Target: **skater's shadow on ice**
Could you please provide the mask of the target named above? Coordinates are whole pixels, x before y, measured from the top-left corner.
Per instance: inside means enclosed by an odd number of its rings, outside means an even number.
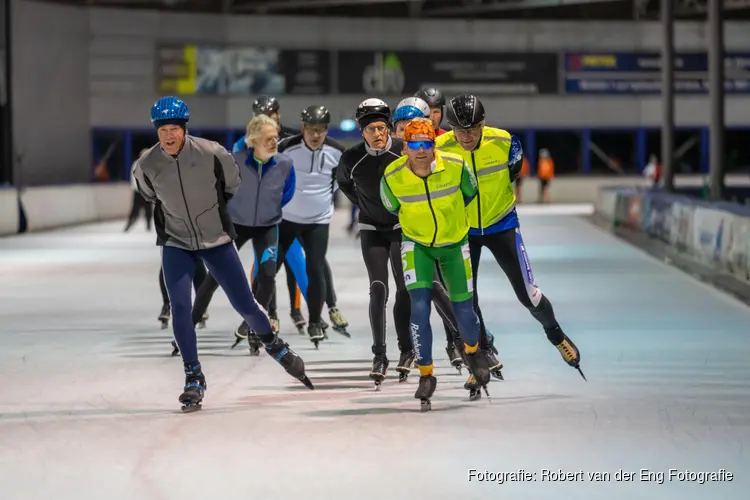
[[[369,366],[372,362],[372,360],[364,359],[346,360],[336,359],[331,360],[309,361],[304,362],[306,366],[324,365],[333,364],[361,364]]]
[[[421,408],[417,405],[416,407],[411,407],[407,408],[403,407],[372,407],[353,409],[326,410],[307,412],[303,415],[310,417],[331,417],[376,415],[414,413],[421,413]],[[457,404],[446,406],[435,405],[434,400],[431,412],[458,411],[468,409],[471,405]],[[414,404],[419,403],[415,399]]]

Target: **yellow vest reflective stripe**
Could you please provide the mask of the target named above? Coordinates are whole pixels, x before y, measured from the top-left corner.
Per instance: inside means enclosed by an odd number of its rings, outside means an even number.
[[[452,153],[461,156],[473,171],[478,182],[479,194],[467,207],[468,220],[471,228],[482,229],[493,225],[511,212],[515,206],[515,196],[508,169],[508,164],[511,140],[511,136],[507,131],[485,126],[479,147],[473,151],[465,151],[457,141],[453,131],[443,134],[436,139],[436,145],[439,151]]]
[[[389,188],[400,204],[399,219],[403,234],[410,239],[425,246],[440,247],[459,243],[465,238],[469,228],[465,211],[460,209],[464,206],[464,199],[461,190],[461,183],[463,172],[463,161],[460,157],[447,153],[437,152],[435,168],[432,173],[425,178],[418,177],[406,165],[408,160],[406,156],[397,159],[386,168],[384,175]]]

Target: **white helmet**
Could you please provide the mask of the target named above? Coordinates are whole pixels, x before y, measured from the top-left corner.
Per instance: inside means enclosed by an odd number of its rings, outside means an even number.
[[[427,102],[420,98],[416,97],[408,97],[399,102],[396,108],[396,110],[402,107],[407,106],[411,106],[415,108],[422,112],[425,117],[429,117],[431,113],[430,108]]]

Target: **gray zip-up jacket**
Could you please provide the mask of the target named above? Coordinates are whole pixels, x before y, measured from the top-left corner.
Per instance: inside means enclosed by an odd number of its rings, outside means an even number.
[[[157,233],[157,245],[176,247],[191,251],[215,247],[231,242],[236,236],[226,205],[241,183],[238,167],[230,153],[216,142],[186,135],[184,146],[176,157],[166,154],[157,143],[136,161],[133,173],[139,192],[149,201],[155,204],[155,226]]]
[[[291,200],[295,192],[295,173],[291,157],[279,153],[261,165],[252,156],[252,150],[246,149],[232,154],[239,166],[242,182],[238,190],[228,205],[228,211],[233,222],[238,225],[252,227],[268,227],[278,224],[282,219],[282,207]]]

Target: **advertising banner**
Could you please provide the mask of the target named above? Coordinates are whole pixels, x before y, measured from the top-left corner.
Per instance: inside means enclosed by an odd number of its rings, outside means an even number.
[[[569,94],[589,93],[610,94],[658,94],[661,90],[661,71],[662,63],[660,54],[653,52],[634,53],[615,52],[611,53],[565,53],[565,92]],[[708,55],[702,52],[677,53],[674,60],[675,81],[674,86],[676,92],[686,94],[693,93],[700,94],[708,92]],[[728,53],[725,58],[725,88],[728,93],[750,93],[750,53]]]
[[[558,56],[553,53],[464,53],[385,51],[343,51],[338,53],[338,89],[341,94],[393,95],[411,94],[421,88],[435,86],[450,96],[460,93],[475,93],[485,95],[525,95],[558,93]]]
[[[731,214],[725,211],[701,206],[697,206],[694,213],[693,220],[693,234],[692,249],[696,256],[706,263],[726,262],[727,239],[726,236],[730,229]]]
[[[674,201],[674,197],[666,196],[655,193],[646,193],[643,198],[642,207],[642,227],[643,231],[653,237],[665,242],[669,243],[673,227],[676,225],[672,209]]]
[[[730,227],[731,225],[730,237],[727,246],[727,263],[730,270],[735,277],[745,281],[750,282],[750,217],[733,214],[731,217]]]
[[[254,47],[188,46],[162,46],[157,49],[157,85],[160,93],[215,95],[303,94],[313,95],[330,93],[330,53],[326,51],[310,51],[284,50]]]
[[[693,229],[693,218],[695,209],[695,205],[682,202],[677,202],[672,205],[673,216],[675,222],[671,229],[670,241],[679,251],[689,251],[692,245],[693,238],[692,233]]]

